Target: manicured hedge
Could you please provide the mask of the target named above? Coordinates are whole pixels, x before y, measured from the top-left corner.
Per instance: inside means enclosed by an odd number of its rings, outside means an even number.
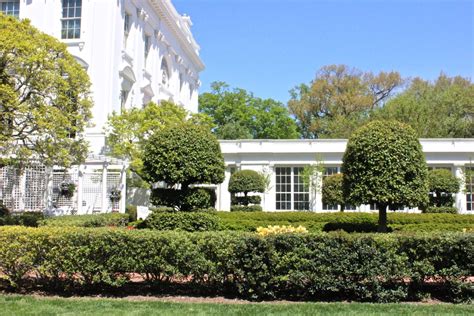
[[[218,223],[218,218],[214,213],[206,212],[163,212],[155,211],[147,217],[148,218],[139,225],[138,228],[146,228],[158,230],[179,230],[191,232],[200,231],[208,231],[217,230],[219,226]]]
[[[24,212],[20,213],[11,215],[0,216],[0,226],[9,225],[16,225],[32,227],[37,227],[39,224],[44,218],[44,214],[41,212]]]
[[[233,296],[256,299],[329,300],[351,300],[381,302],[419,299],[431,294],[434,298],[452,301],[468,300],[473,298],[473,285],[465,277],[474,275],[474,234],[403,235],[359,234],[287,234],[264,237],[249,233],[209,232],[204,233],[160,232],[146,230],[130,231],[123,229],[98,228],[94,229],[78,228],[47,228],[1,227],[0,232],[0,272],[9,287],[34,289],[38,285],[43,289],[106,288],[111,286],[121,289],[130,282],[130,276],[140,274],[146,281],[154,282],[163,293],[174,294],[173,287],[163,286],[167,284],[189,285],[194,290],[205,289],[207,294]],[[145,282],[145,289],[151,289]]]
[[[377,224],[378,216],[376,213],[351,213],[347,212],[341,213],[284,212],[217,212],[220,220],[221,229],[244,231],[255,231],[257,227],[272,225],[290,225],[297,226],[301,225],[307,228],[311,232],[318,232],[322,231],[325,225],[329,223],[334,226],[339,225],[347,227],[353,224],[355,227],[353,231],[361,231],[356,228],[363,226],[369,227]],[[474,216],[470,215],[450,214],[416,214],[396,213],[388,213],[388,225],[394,231],[456,231],[460,232],[464,230],[474,229]],[[364,228],[362,231],[368,231]]]
[[[76,215],[70,215],[51,217],[44,220],[40,222],[40,226],[63,227],[100,227],[113,226],[122,227],[126,226],[129,221],[130,216],[129,214],[115,213],[109,213],[105,214]]]

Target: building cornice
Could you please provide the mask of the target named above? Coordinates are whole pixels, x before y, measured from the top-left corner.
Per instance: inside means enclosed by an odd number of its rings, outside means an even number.
[[[171,30],[178,40],[186,54],[188,55],[196,67],[198,72],[204,70],[205,66],[200,57],[198,53],[199,47],[190,33],[185,32],[182,28],[176,21],[180,21],[181,24],[184,24],[182,17],[176,10],[169,0],[149,0],[149,2],[153,7],[161,18]]]

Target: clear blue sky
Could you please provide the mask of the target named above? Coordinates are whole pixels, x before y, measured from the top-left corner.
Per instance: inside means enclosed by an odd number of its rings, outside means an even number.
[[[432,80],[442,71],[451,76],[458,75],[474,79],[474,0],[412,0],[352,0],[319,1],[315,0],[172,0],[179,12],[190,15],[194,24],[193,33],[201,48],[201,56],[207,68],[201,74],[202,85],[200,93],[209,91],[211,81],[225,81],[233,87],[243,88],[262,98],[272,98],[286,103],[289,98],[288,90],[301,83],[309,83],[314,77],[317,70],[322,66],[330,64],[343,64],[374,72],[396,70],[404,77],[420,77]]]

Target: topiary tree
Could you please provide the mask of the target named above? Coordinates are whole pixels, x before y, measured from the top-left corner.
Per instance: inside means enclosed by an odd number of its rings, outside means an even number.
[[[183,194],[192,194],[196,190],[190,190],[190,185],[197,184],[217,184],[223,182],[224,178],[224,161],[219,144],[215,136],[208,130],[202,127],[187,123],[181,125],[165,128],[162,132],[153,134],[144,146],[143,163],[143,171],[145,179],[150,183],[165,182],[168,187],[175,187],[169,190],[181,190]],[[194,208],[187,203],[179,203],[176,207],[181,209],[186,211]],[[180,205],[189,205],[181,208]],[[212,204],[207,207],[213,207]],[[179,195],[184,199],[183,195]]]
[[[396,121],[373,121],[354,132],[348,141],[344,155],[342,168],[343,176],[343,190],[346,201],[354,205],[367,204],[376,204],[379,211],[378,231],[387,232],[387,207],[408,206],[417,206],[426,205],[428,201],[427,167],[421,146],[413,129],[409,126]]]
[[[232,205],[238,205],[246,207],[250,204],[259,205],[261,201],[260,196],[248,196],[248,193],[252,192],[256,192],[263,193],[265,190],[265,180],[263,176],[259,173],[253,170],[242,170],[236,172],[232,174],[229,181],[228,190],[232,195]],[[243,193],[245,196],[234,196],[238,193]]]
[[[322,202],[326,204],[339,204],[341,207],[341,212],[343,212],[345,204],[343,192],[343,173],[338,173],[340,174],[335,174],[324,177],[322,185]]]
[[[444,169],[435,169],[429,171],[428,175],[428,179],[430,196],[430,206],[435,207],[452,207],[454,203],[454,199],[453,195],[459,191],[460,187],[460,180],[453,175],[451,171]]]

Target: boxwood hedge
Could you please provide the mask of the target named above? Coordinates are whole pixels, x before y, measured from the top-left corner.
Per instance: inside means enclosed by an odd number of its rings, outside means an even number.
[[[451,301],[467,301],[473,298],[473,282],[467,278],[474,275],[474,234],[467,233],[395,235],[330,233],[310,234],[286,234],[267,237],[260,237],[253,233],[231,232],[215,232],[191,233],[171,231],[165,232],[145,230],[131,231],[115,228],[50,228],[0,227],[0,275],[4,280],[3,285],[16,289],[39,286],[43,289],[54,286],[56,290],[76,288],[123,288],[134,280],[134,286],[138,286],[136,276],[141,275],[145,281],[140,284],[149,290],[154,283],[159,290],[175,294],[173,288],[160,285],[176,283],[195,289],[207,289],[207,294],[226,295],[255,299],[329,300],[351,300],[379,302],[411,300],[432,295],[439,299]]]

